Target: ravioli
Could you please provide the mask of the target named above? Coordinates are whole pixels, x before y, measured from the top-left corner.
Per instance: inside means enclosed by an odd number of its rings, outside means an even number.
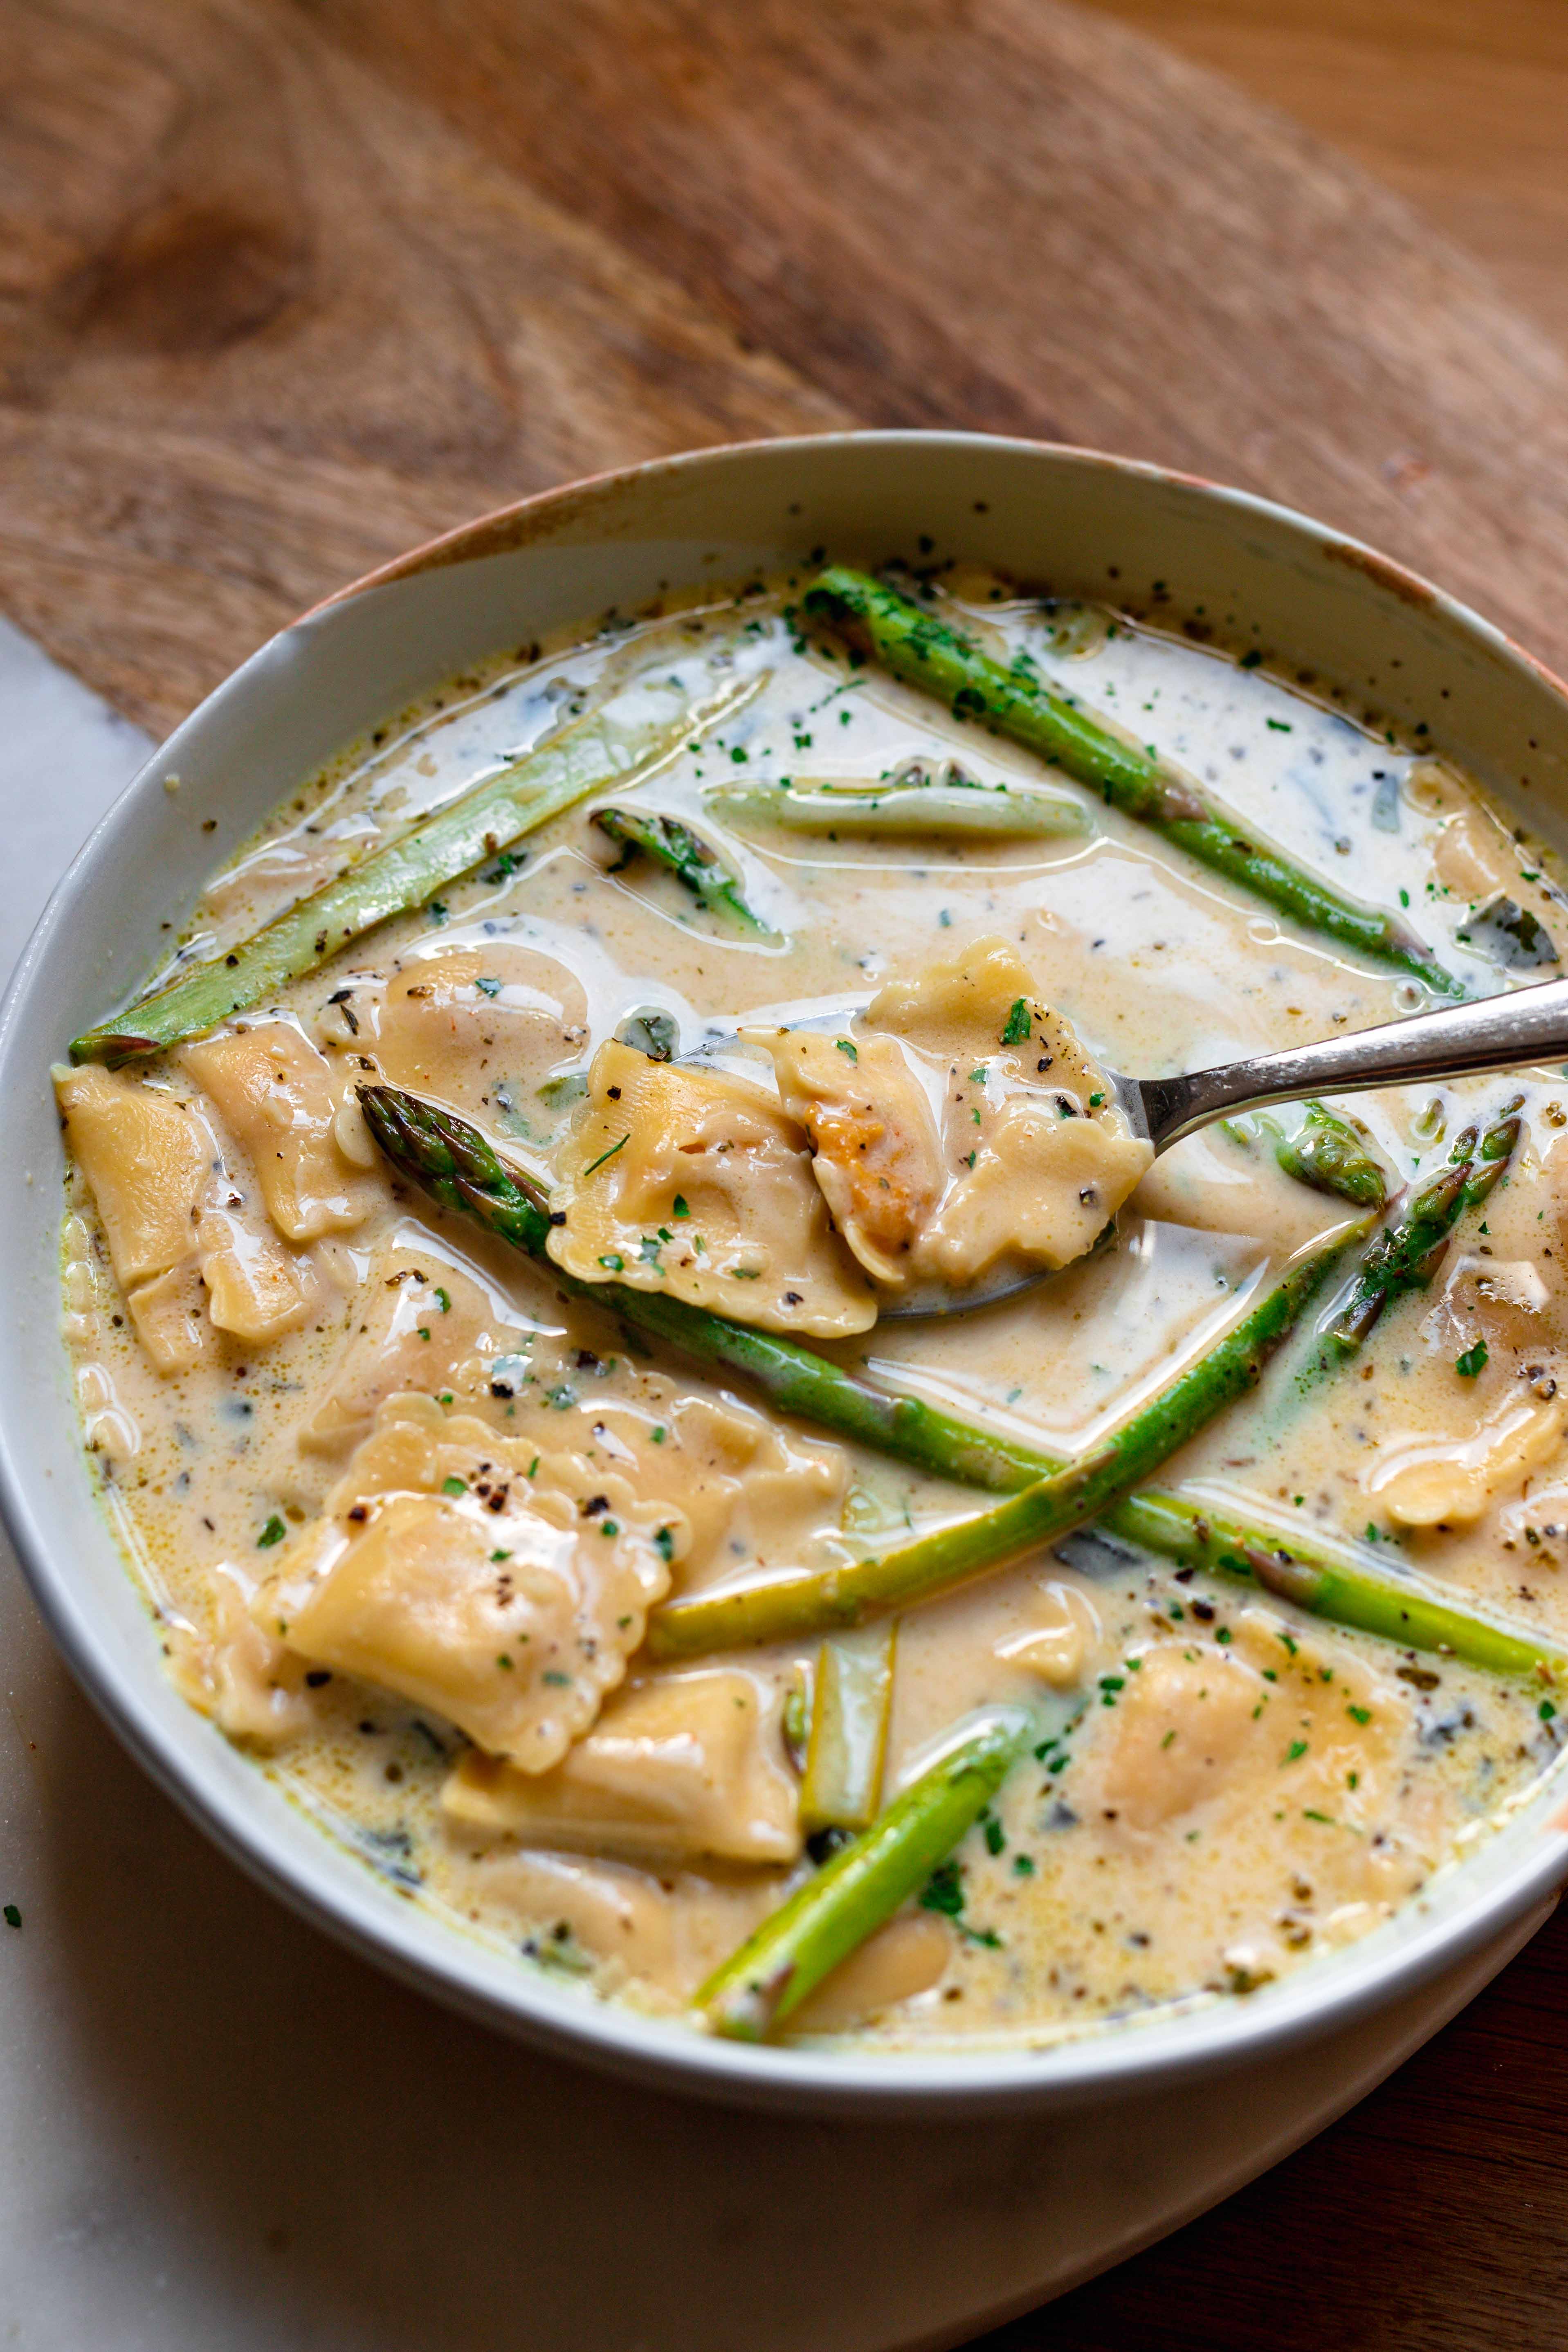
[[[461,1831],[514,1835],[527,1843],[566,1845],[635,1859],[692,1859],[710,1856],[739,1863],[784,1864],[796,1859],[802,1843],[796,1785],[783,1755],[780,1696],[739,1668],[720,1667],[647,1677],[613,1697],[592,1729],[551,1772],[532,1776],[472,1750],[462,1758],[442,1792],[447,1820]]]
[[[1537,1398],[1527,1389],[1505,1392],[1471,1434],[1452,1439],[1395,1437],[1381,1448],[1363,1482],[1370,1500],[1398,1525],[1416,1528],[1469,1525],[1519,1491],[1533,1472],[1555,1465],[1561,1457],[1568,1412],[1552,1379],[1549,1396]]]
[[[902,1287],[914,1269],[914,1252],[948,1184],[949,1169],[925,1088],[894,1038],[749,1031],[742,1034],[766,1043],[773,1057],[781,1099],[808,1134],[814,1153],[813,1170],[838,1231],[871,1277],[888,1287]]]
[[[1003,1261],[1056,1269],[1084,1255],[1152,1162],[1152,1147],[1135,1139],[1104,1077],[1065,1022],[1041,1001],[1030,974],[1009,944],[993,939],[884,987],[843,1039],[784,1032],[768,1037],[783,1100],[804,1123],[815,1148],[814,1171],[839,1229],[868,1272],[890,1289],[926,1280],[963,1287]],[[941,1132],[931,1106],[942,1102]]]
[[[285,1745],[310,1727],[312,1712],[304,1661],[289,1651],[250,1613],[251,1584],[226,1562],[212,1573],[210,1629],[204,1634],[183,1621],[171,1628],[170,1651],[172,1672],[184,1696],[231,1738],[268,1751]]]
[[[560,1158],[549,1252],[558,1265],[585,1282],[616,1281],[672,1297],[760,1328],[821,1338],[848,1336],[870,1328],[878,1311],[869,1282],[831,1224],[803,1129],[763,1088],[728,1074],[662,1064],[612,1040],[600,1047],[591,1067],[588,1095]]]
[[[217,1161],[212,1134],[174,1095],[121,1074],[91,1066],[56,1074],[55,1089],[64,1129],[93,1195],[117,1279],[126,1290],[174,1266],[191,1252],[196,1207]]]
[[[477,1280],[447,1262],[413,1231],[396,1235],[391,1247],[375,1253],[363,1287],[362,1310],[348,1345],[321,1384],[321,1399],[300,1433],[300,1444],[311,1453],[342,1454],[368,1435],[379,1408],[399,1392],[449,1392],[469,1411],[503,1392],[509,1399],[518,1382],[517,1360],[534,1343],[535,1332],[524,1320],[508,1318]]]
[[[668,1592],[677,1538],[619,1478],[567,1455],[542,1456],[468,1415],[447,1414],[431,1397],[393,1397],[330,1496],[322,1521],[308,1532],[254,1603],[258,1622],[305,1659],[381,1685],[444,1716],[484,1748],[530,1772],[546,1771],[589,1727],[642,1637],[647,1608]]]
[[[93,1195],[134,1328],[156,1369],[165,1377],[190,1370],[212,1351],[198,1310],[198,1276],[211,1326],[246,1342],[262,1345],[303,1324],[321,1297],[321,1279],[314,1264],[254,1219],[244,1194],[235,1189],[210,1127],[192,1104],[115,1074],[91,1067],[57,1077],[57,1095]]]
[[[1120,1835],[1139,1838],[1178,1825],[1184,1839],[1188,1816],[1205,1807],[1215,1815],[1255,1802],[1258,1781],[1265,1780],[1299,1819],[1301,1806],[1311,1807],[1322,1824],[1350,1823],[1363,1841],[1383,1842],[1397,1780],[1396,1747],[1409,1717],[1405,1700],[1342,1650],[1332,1651],[1261,1608],[1243,1611],[1231,1645],[1201,1639],[1157,1641],[1144,1648],[1119,1692],[1094,1779],[1096,1799]]]
[[[200,1216],[195,1230],[200,1272],[208,1292],[208,1313],[215,1327],[242,1340],[263,1345],[303,1325],[321,1298],[321,1280],[313,1262],[302,1253],[291,1249],[245,1213],[243,1196],[233,1194],[228,1202],[208,1207]]]
[[[383,1198],[383,1181],[356,1166],[343,1150],[339,1132],[340,1100],[327,1060],[290,1022],[272,1021],[246,1024],[188,1046],[181,1057],[189,1073],[214,1101],[226,1129],[248,1156],[271,1223],[284,1240],[300,1244],[331,1233],[352,1231],[364,1222]]]
[[[686,1535],[679,1552],[684,1588],[711,1580],[743,1561],[753,1566],[796,1565],[848,1549],[837,1532],[849,1471],[846,1454],[837,1446],[781,1430],[740,1401],[684,1393],[664,1375],[642,1375],[636,1381],[636,1400],[613,1391],[561,1397],[564,1382],[549,1379],[550,1360],[534,1350],[541,1368],[531,1387],[518,1389],[514,1416],[520,1437],[524,1432],[613,1468]]]
[[[540,1109],[539,1090],[564,1064],[576,1060],[588,1035],[586,998],[581,981],[553,957],[519,943],[499,940],[483,947],[456,947],[409,960],[391,979],[378,1003],[374,992],[353,992],[346,1002],[355,1013],[361,1051],[370,1046],[387,1082],[447,1104],[469,1117],[488,1112],[552,1129],[556,1122]]]
[[[190,1370],[212,1353],[216,1341],[215,1328],[207,1312],[207,1295],[198,1263],[192,1257],[129,1292],[126,1304],[138,1339],[160,1374],[172,1377]]]

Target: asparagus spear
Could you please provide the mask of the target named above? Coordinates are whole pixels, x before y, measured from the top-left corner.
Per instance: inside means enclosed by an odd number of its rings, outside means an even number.
[[[661,813],[607,804],[593,811],[591,820],[623,853],[610,871],[617,871],[639,853],[646,854],[676,876],[703,910],[725,912],[739,928],[763,937],[777,937],[756,915],[742,896],[739,879],[707,842],[683,822]]]
[[[915,784],[893,781],[884,785],[795,783],[779,788],[719,789],[709,794],[706,805],[722,821],[763,822],[795,832],[833,836],[923,835],[957,838],[992,836],[1025,837],[1083,833],[1089,828],[1085,810],[1077,800],[1028,785]]]
[[[1091,1454],[1053,1471],[999,1506],[870,1559],[668,1603],[650,1614],[647,1641],[654,1655],[666,1656],[795,1637],[857,1623],[867,1614],[924,1601],[981,1574],[1001,1569],[1105,1510],[1198,1432],[1220,1409],[1257,1383],[1265,1364],[1289,1332],[1342,1252],[1339,1242],[1300,1260],[1258,1306],[1200,1360],[1188,1368]]]
[[[98,1060],[112,1064],[161,1052],[271,996],[378,924],[423,904],[436,891],[607,783],[638,781],[679,750],[696,727],[709,724],[756,688],[752,681],[695,709],[689,706],[663,727],[631,729],[616,718],[614,704],[591,713],[349,868],[334,881],[298,902],[235,949],[184,971],[120,1014],[74,1039],[69,1049],[73,1062]]]
[[[759,1927],[699,1990],[694,2003],[715,2032],[735,2039],[762,2041],[779,2026],[827,1975],[891,1916],[959,1843],[1024,1752],[1032,1732],[1027,1719],[1009,1713],[986,1723],[905,1790],[864,1833],[840,1851]]]
[[[1308,1369],[1308,1379],[1327,1371],[1358,1349],[1389,1304],[1407,1291],[1427,1287],[1446,1255],[1453,1227],[1464,1213],[1483,1203],[1504,1172],[1521,1135],[1523,1096],[1515,1096],[1481,1135],[1472,1125],[1455,1141],[1448,1165],[1417,1192],[1397,1223],[1380,1232],[1363,1256],[1347,1302],[1328,1328],[1315,1363]]]
[[[1449,1596],[1410,1572],[1391,1573],[1352,1554],[1302,1543],[1225,1518],[1179,1496],[1145,1490],[1129,1497],[1100,1523],[1121,1538],[1194,1569],[1250,1582],[1328,1621],[1384,1637],[1404,1647],[1443,1654],[1501,1675],[1552,1680],[1568,1673],[1568,1651],[1531,1628],[1509,1624],[1454,1601]]]
[[[1563,1654],[1528,1629],[1503,1626],[1404,1574],[1393,1574],[1346,1548],[1322,1549],[1226,1520],[1174,1495],[1135,1492],[1101,1515],[1100,1525],[1124,1539],[1186,1565],[1259,1583],[1322,1617],[1500,1672],[1529,1674],[1542,1661],[1561,1667]],[[581,1284],[551,1266],[557,1283],[701,1361],[740,1373],[758,1386],[776,1407],[930,1473],[992,1492],[1015,1493],[1061,1470],[1061,1461],[998,1432],[968,1424],[910,1396],[889,1394],[793,1341],[745,1328],[680,1302],[616,1286]],[[372,1130],[392,1163],[448,1209],[470,1215],[510,1245],[542,1258],[550,1222],[544,1204],[510,1174],[477,1129],[394,1087],[366,1087],[359,1095]],[[692,1603],[682,1616],[653,1618],[649,1646],[670,1656],[741,1644],[751,1637],[727,1609],[718,1623],[704,1620]]]
[[[800,1800],[802,1823],[809,1833],[830,1829],[863,1830],[876,1815],[880,1789],[892,1696],[897,1621],[886,1621],[824,1642],[817,1659],[812,1699],[809,1738]]]
[[[1352,1127],[1320,1101],[1309,1101],[1304,1127],[1293,1139],[1275,1133],[1275,1156],[1280,1167],[1291,1177],[1317,1191],[1340,1196],[1363,1208],[1382,1211],[1387,1201],[1387,1174]]]
[[[873,655],[898,677],[939,697],[953,712],[1018,741],[1102,794],[1107,803],[1159,831],[1168,841],[1311,929],[1418,977],[1435,991],[1456,993],[1459,987],[1414,930],[1393,915],[1348,901],[1277,849],[1247,836],[1237,822],[1209,804],[1189,782],[1168,772],[1158,760],[1021,666],[1006,669],[911,600],[848,567],[833,566],[820,574],[803,598],[805,613],[824,620],[862,653]]]

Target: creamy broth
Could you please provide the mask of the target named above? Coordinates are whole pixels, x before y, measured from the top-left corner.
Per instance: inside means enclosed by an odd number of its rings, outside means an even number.
[[[687,1294],[1057,1457],[1082,1454],[1216,1341],[1293,1257],[1355,1213],[1285,1173],[1256,1122],[1194,1137],[1147,1171],[1092,1085],[1097,1064],[1151,1076],[1369,1025],[1430,1001],[1419,984],[1297,929],[1027,754],[796,628],[790,580],[496,658],[350,748],[211,883],[168,973],[225,953],[301,895],[606,695],[745,688],[632,799],[692,826],[728,860],[756,927],[743,931],[646,856],[618,866],[587,802],[202,1040],[122,1070],[66,1076],[65,1327],[93,1470],[183,1692],[338,1840],[461,1931],[603,1996],[682,2019],[697,1986],[815,1867],[799,1811],[817,1639],[657,1664],[644,1633],[662,1600],[861,1557],[995,1501],[773,1412],[742,1380],[702,1373],[392,1173],[363,1124],[354,1088],[383,1078],[474,1121],[559,1207],[552,1253],[571,1274]],[[904,2047],[1051,2037],[1254,1990],[1384,1922],[1534,1789],[1560,1745],[1549,1688],[1348,1630],[1247,1584],[1191,1572],[1090,1528],[899,1618],[880,1801],[986,1708],[1024,1707],[1040,1736],[945,1868],[792,2017],[788,2031]],[[1399,1188],[1440,1167],[1458,1132],[1522,1091],[1524,1128],[1504,1180],[1458,1231],[1432,1282],[1393,1305],[1352,1364],[1304,1381],[1312,1328],[1160,1471],[1159,1484],[1262,1530],[1344,1538],[1510,1621],[1565,1637],[1568,1088],[1541,1075],[1359,1097],[1351,1109]],[[1476,993],[1524,979],[1478,910],[1502,894],[1557,936],[1568,911],[1542,855],[1471,782],[1351,706],[1224,652],[1095,608],[1035,601],[983,573],[942,572],[927,597],[984,645],[1083,698],[1325,881],[1409,919]],[[1079,830],[1025,836],[815,835],[719,803],[717,787],[875,783],[913,760],[1077,803]],[[1006,1236],[1049,1281],[973,1316],[889,1320],[902,1264],[962,1276],[996,1248],[995,1208],[1037,1197],[1051,1132],[1007,1162],[996,1138],[1060,1087],[1076,1032],[1072,1214]],[[1029,1054],[950,1061],[931,1003],[988,957],[1031,1017]],[[680,1178],[709,1089],[731,1087],[756,1133],[746,1187]],[[423,1608],[467,1611],[464,1657],[433,1665],[384,1565],[394,1550]],[[912,1143],[862,1181],[868,1112],[904,1089]],[[977,1149],[1002,1171],[971,1212],[952,1210]],[[791,1028],[829,1013],[859,1043],[847,1078],[828,1030]],[[524,1621],[541,1674],[500,1654]],[[682,1060],[647,1058],[662,1020]],[[577,1561],[574,1614],[555,1570]]]

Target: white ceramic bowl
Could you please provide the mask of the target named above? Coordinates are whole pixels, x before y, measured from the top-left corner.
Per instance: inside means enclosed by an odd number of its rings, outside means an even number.
[[[157,1640],[89,1479],[58,1326],[59,1141],[46,1072],[68,1038],[141,981],[165,920],[182,919],[208,870],[346,740],[472,659],[555,625],[635,609],[669,583],[736,581],[819,548],[875,562],[935,545],[1072,593],[1110,598],[1226,635],[1232,618],[1291,668],[1363,694],[1508,797],[1524,795],[1536,828],[1568,841],[1568,696],[1555,679],[1475,615],[1382,557],[1299,516],[1240,493],[1091,453],[956,433],[844,435],[713,450],[568,487],[481,520],[346,590],[267,644],[174,732],[95,832],[50,901],[0,1010],[7,1216],[0,1229],[0,1291],[8,1304],[10,1343],[0,1360],[0,1504],[38,1603],[73,1670],[134,1755],[233,1857],[310,1917],[403,1978],[515,2034],[628,2074],[732,2102],[861,2114],[1072,2106],[1224,2071],[1365,2018],[1496,1941],[1568,1874],[1568,1790],[1557,1781],[1462,1866],[1445,1874],[1382,1931],[1264,1991],[1164,2021],[1119,2027],[1044,2051],[903,2057],[745,2047],[643,2019],[551,1982],[436,1922],[331,1842],[175,1694],[163,1674]]]

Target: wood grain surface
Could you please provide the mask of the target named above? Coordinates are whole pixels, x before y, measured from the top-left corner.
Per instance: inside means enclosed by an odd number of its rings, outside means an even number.
[[[1098,9],[1002,0],[0,0],[0,607],[132,716],[165,729],[273,627],[349,576],[473,512],[578,473],[702,443],[847,424],[960,425],[1096,443],[1262,488],[1371,538],[1470,598],[1549,659],[1568,667],[1568,372],[1552,335],[1568,331],[1568,9],[1539,0],[1108,0]],[[1526,2351],[1568,2344],[1563,2304],[1568,2064],[1560,2017],[1568,1925],[1557,1922],[1468,2014],[1355,2114],[1214,2216],[993,2342],[996,2350]]]
[[[1239,80],[1256,96],[1293,114],[1402,194],[1486,264],[1498,284],[1560,341],[1568,341],[1568,9],[1558,0],[1098,0],[1099,5]]]

